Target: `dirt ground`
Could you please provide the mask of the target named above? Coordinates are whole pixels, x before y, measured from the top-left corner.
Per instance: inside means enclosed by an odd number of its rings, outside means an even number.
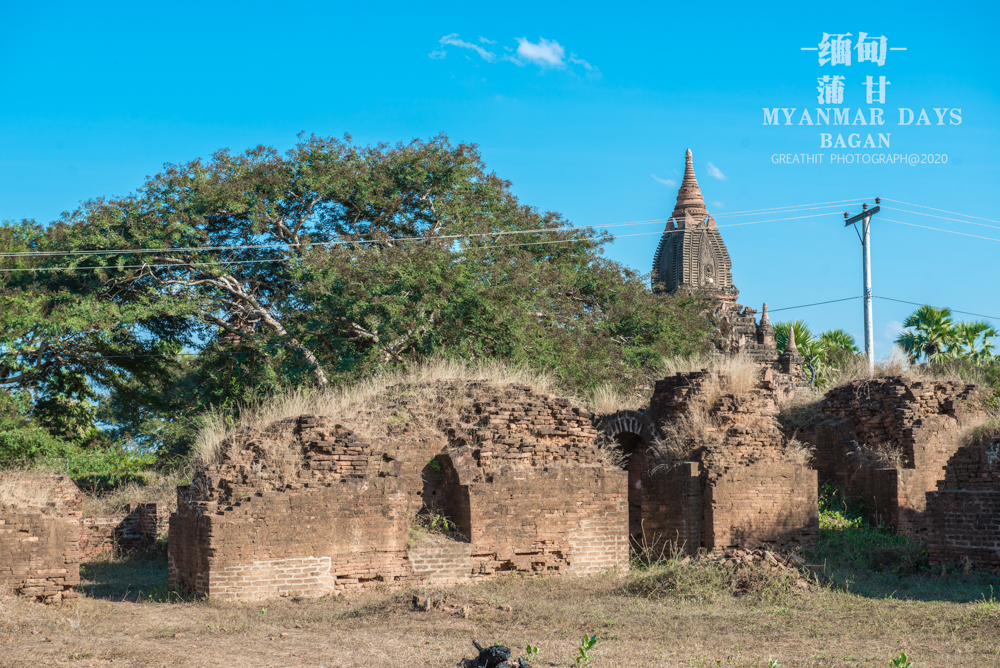
[[[677,596],[636,593],[636,574],[575,578],[510,579],[447,590],[420,590],[436,604],[427,611],[414,608],[412,591],[378,591],[346,599],[276,600],[249,605],[209,601],[182,601],[164,595],[160,571],[111,564],[85,570],[84,596],[69,604],[47,607],[7,595],[0,598],[0,666],[152,666],[439,667],[454,666],[462,658],[475,656],[471,641],[504,643],[516,651],[529,642],[542,650],[532,662],[533,667],[574,666],[571,658],[583,634],[598,634],[592,667],[659,666],[721,667],[766,666],[771,658],[783,666],[881,666],[904,650],[917,668],[933,666],[1000,666],[1000,604],[987,587],[980,591],[953,575],[955,587],[940,577],[906,601],[895,593],[881,597],[816,586],[807,591],[796,588],[766,603],[689,588]],[[959,592],[955,600],[930,600],[919,592]],[[172,598],[173,602],[152,602],[140,592],[142,587],[161,592],[156,598]]]

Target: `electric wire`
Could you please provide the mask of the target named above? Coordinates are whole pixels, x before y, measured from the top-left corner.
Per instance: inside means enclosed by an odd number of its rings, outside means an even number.
[[[163,267],[224,266],[268,263],[278,261],[282,258],[267,258],[254,260],[222,260],[207,262],[169,261],[143,264],[56,267],[21,267],[0,269],[0,273],[12,273],[21,272],[131,269],[140,269],[146,267]],[[364,244],[407,241],[459,240],[468,238],[501,236],[499,232],[466,234],[446,237],[430,237],[394,238],[383,241],[373,240],[356,240],[337,242],[345,244]],[[716,228],[725,228],[829,216],[831,213],[823,213],[756,221],[750,221],[717,225]],[[497,247],[501,248],[566,243],[574,243],[589,240],[586,238],[572,238],[568,239],[540,241],[517,244],[502,244],[496,243],[481,248]],[[605,235],[590,239],[595,241],[636,236],[658,235],[680,233],[682,229],[618,235]],[[519,233],[542,233],[550,230],[526,230]],[[553,228],[553,230],[580,230],[586,228]],[[325,246],[335,242],[320,242]]]
[[[369,243],[371,240],[357,239],[340,239],[328,241],[300,244],[285,242],[262,244],[144,248],[112,249],[98,249],[69,251],[1,252],[0,257],[42,257],[137,254],[154,253],[202,252],[230,250],[245,250],[294,247],[298,248],[355,243]],[[667,222],[670,218],[656,218],[596,225],[567,226],[518,230],[502,230],[493,232],[447,235],[437,235],[433,239],[458,239],[476,236],[501,236],[550,232],[575,231],[590,229],[622,227],[626,226],[655,224]],[[742,211],[714,214],[713,218],[753,215],[766,212],[781,214],[825,208],[831,208],[837,204],[854,200],[843,200],[829,203],[820,203],[746,211]],[[391,239],[395,241],[423,240],[429,237],[402,237]]]
[[[887,207],[883,206],[882,209],[917,215],[939,219],[947,221],[956,222],[994,229],[1000,229],[1000,226],[987,224],[935,215],[916,211],[912,211],[891,207]]]
[[[1000,220],[997,220],[949,211],[923,205],[909,203],[891,199],[889,198],[882,198],[883,200],[914,207],[924,208],[942,213],[947,213],[951,215],[957,215],[969,218],[1000,224]]]
[[[887,222],[924,229],[952,234],[984,240],[1000,241],[1000,239],[960,232],[958,231],[932,227],[880,217],[879,220],[883,222]]]

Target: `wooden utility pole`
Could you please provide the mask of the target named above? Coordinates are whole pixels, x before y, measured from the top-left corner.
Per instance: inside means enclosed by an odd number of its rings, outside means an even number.
[[[862,224],[862,231],[858,234],[862,244],[863,258],[863,267],[865,351],[869,376],[873,376],[875,368],[873,330],[872,299],[870,259],[870,217],[880,211],[880,198],[875,197],[876,206],[869,211],[866,203],[862,203],[862,213],[851,217],[849,213],[843,213],[846,220],[845,226],[855,225],[860,220]]]

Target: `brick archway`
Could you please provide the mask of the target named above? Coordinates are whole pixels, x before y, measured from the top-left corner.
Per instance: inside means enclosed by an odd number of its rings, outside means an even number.
[[[651,443],[655,433],[652,421],[644,411],[624,410],[607,415],[600,419],[598,426],[599,430],[609,438],[614,439],[624,433],[634,434],[647,444]]]
[[[628,473],[629,532],[632,541],[638,544],[642,539],[643,532],[642,519],[642,506],[643,496],[642,481],[643,473],[652,467],[652,457],[649,449],[655,434],[652,420],[642,411],[624,410],[606,416],[599,421],[598,426],[607,439],[616,441],[627,458],[624,467]]]

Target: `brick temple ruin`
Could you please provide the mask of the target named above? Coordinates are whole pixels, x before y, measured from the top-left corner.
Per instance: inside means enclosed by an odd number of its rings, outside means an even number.
[[[816,472],[789,455],[776,415],[777,399],[808,387],[794,342],[779,356],[765,306],[759,323],[754,310],[737,305],[728,252],[702,199],[689,153],[677,204],[655,255],[654,286],[660,291],[699,290],[711,295],[724,337],[723,352],[751,356],[762,368],[754,386],[740,393],[707,394],[704,389],[724,381],[704,373],[683,374],[658,382],[649,409],[594,416],[566,399],[541,394],[529,387],[453,381],[405,390],[409,400],[387,400],[386,414],[407,416],[403,425],[374,432],[370,423],[355,424],[339,415],[293,417],[256,432],[241,432],[225,445],[226,459],[198,473],[192,485],[178,490],[178,509],[169,522],[169,579],[198,593],[225,598],[316,595],[367,588],[383,583],[455,583],[511,573],[534,575],[583,574],[628,567],[630,543],[674,550],[718,549],[769,543],[791,548],[813,544],[818,530]],[[655,446],[665,426],[696,405],[707,415],[715,435],[679,461],[665,460]],[[279,443],[293,455],[296,473],[279,479],[263,460]],[[416,517],[446,518],[460,529],[448,535],[414,535],[412,525]],[[622,466],[611,463],[601,448],[617,447],[625,460]],[[464,407],[450,417],[446,406]],[[420,396],[441,398],[426,405]]]
[[[814,397],[792,334],[779,355],[766,303],[760,311],[738,304],[730,255],[701,194],[689,150],[675,206],[653,257],[652,288],[659,293],[689,292],[707,297],[716,327],[716,355],[755,362],[759,373],[751,383],[729,388],[724,370],[683,373],[658,381],[647,408],[595,416],[568,401],[526,387],[455,381],[410,389],[384,408],[399,424],[380,431],[356,416],[300,416],[232,437],[222,461],[198,473],[192,485],[178,490],[178,511],[170,517],[169,581],[209,596],[240,598],[322,594],[368,588],[381,583],[458,583],[514,572],[526,575],[577,574],[628,568],[630,545],[667,553],[770,544],[792,549],[814,544],[818,533],[818,490],[828,482],[864,499],[872,520],[911,535],[928,536],[934,563],[965,558],[995,572],[1000,567],[996,444],[963,445],[967,430],[982,420],[974,385],[890,377],[857,382],[832,390],[817,406],[808,425],[778,418],[777,404],[799,396]],[[292,456],[294,475],[279,474],[264,461],[279,443]],[[416,517],[450,522],[447,535],[413,529]],[[891,465],[866,455],[887,444],[899,459]],[[679,435],[684,424],[700,423],[694,437]],[[609,446],[620,452],[620,466],[607,456]],[[796,438],[813,445],[814,460]],[[420,404],[421,395],[447,398]],[[447,416],[444,405],[463,406]]]
[[[900,377],[887,377],[853,382],[829,391],[818,406],[819,424],[799,434],[815,445],[815,463],[820,483],[828,483],[844,489],[849,496],[863,499],[872,525],[885,524],[898,532],[913,536],[924,536],[928,528],[926,517],[928,493],[937,489],[945,474],[945,467],[962,446],[965,435],[985,419],[977,404],[978,392],[977,386],[958,381],[918,380]],[[878,450],[893,452],[898,461],[894,463],[877,458]]]
[[[72,588],[80,582],[79,572],[81,557],[79,546],[80,532],[81,498],[79,490],[72,480],[64,476],[26,477],[16,483],[22,487],[18,495],[28,499],[28,503],[14,507],[0,506],[0,584],[15,593],[47,603],[58,603],[76,598],[79,594]],[[30,499],[47,499],[40,505],[34,505]]]
[[[990,432],[967,440],[949,459],[945,467],[944,479],[939,481],[936,490],[927,493],[926,516],[928,548],[932,567],[953,564],[974,565],[994,575],[1000,575],[1000,461],[1000,436],[995,428]]]
[[[385,407],[392,419],[370,438],[362,438],[335,417],[302,416],[277,423],[263,431],[238,433],[225,448],[230,454],[222,462],[198,473],[192,485],[178,490],[178,511],[169,520],[169,581],[210,597],[232,598],[321,595],[374,587],[380,583],[453,583],[493,577],[498,573],[549,574],[584,574],[628,567],[626,472],[605,464],[598,448],[594,416],[571,403],[524,386],[465,381],[445,381],[396,391],[407,397]],[[259,456],[277,443],[296,456],[297,472],[287,480],[276,481]],[[458,530],[447,535],[412,531],[416,516],[448,519]],[[460,406],[452,419],[442,422],[441,406]]]

